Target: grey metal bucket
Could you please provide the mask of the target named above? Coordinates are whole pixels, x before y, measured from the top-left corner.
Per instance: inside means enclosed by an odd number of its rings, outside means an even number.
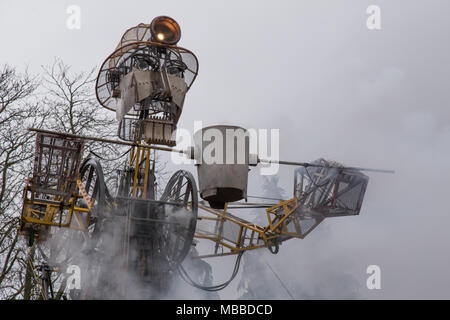
[[[248,168],[249,150],[249,139],[247,130],[240,127],[227,125],[216,125],[200,129],[194,134],[195,152],[195,158],[197,161],[197,166],[199,189],[201,198],[209,202],[210,207],[223,210],[225,203],[237,201],[247,197]]]

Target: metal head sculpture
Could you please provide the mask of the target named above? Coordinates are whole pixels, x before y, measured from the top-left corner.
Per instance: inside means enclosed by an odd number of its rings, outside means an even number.
[[[158,16],[149,24],[140,24],[127,30],[122,37],[113,53],[105,60],[100,69],[96,84],[96,92],[98,100],[103,107],[116,112],[116,117],[119,122],[119,137],[124,140],[131,141],[138,141],[143,140],[150,144],[175,145],[174,132],[183,108],[185,95],[191,86],[197,75],[198,69],[198,61],[195,55],[189,50],[176,46],[181,36],[181,31],[177,22],[170,17]]]

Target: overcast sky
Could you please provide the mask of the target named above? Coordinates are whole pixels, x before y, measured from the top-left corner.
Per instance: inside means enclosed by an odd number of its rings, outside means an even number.
[[[38,1],[0,0],[0,64],[6,63],[38,73],[41,65],[52,63],[54,57],[60,57],[76,70],[86,70],[99,65],[112,52],[125,29],[143,22],[149,23],[156,15],[170,15],[178,21],[183,32],[179,45],[194,51],[200,62],[199,75],[187,96],[179,126],[192,130],[194,120],[202,120],[204,125],[233,124],[249,128],[280,128],[280,157],[285,160],[308,161],[323,157],[354,166],[395,169],[396,175],[371,174],[360,216],[328,219],[304,240],[292,240],[282,246],[278,255],[263,254],[296,297],[335,298],[343,297],[396,299],[401,298],[450,298],[450,219],[448,182],[450,177],[450,42],[450,2],[445,0],[388,0],[218,1]],[[66,8],[73,3],[81,8],[81,30],[68,30]],[[381,8],[381,30],[368,30],[366,8],[373,3]],[[381,290],[368,290],[366,268],[373,263],[381,268]],[[292,195],[293,167],[280,169],[280,180],[288,198]],[[249,194],[261,194],[259,170],[250,173]],[[233,259],[226,258],[227,269],[218,268],[215,274],[217,282],[228,277]],[[221,293],[222,298],[236,297],[235,283]],[[272,286],[281,285],[274,277]]]

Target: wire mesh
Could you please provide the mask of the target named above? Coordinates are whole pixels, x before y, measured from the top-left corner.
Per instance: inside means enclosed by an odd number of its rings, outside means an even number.
[[[34,168],[32,181],[35,193],[34,197],[46,199],[58,197],[61,201],[67,201],[76,189],[76,182],[81,160],[81,157],[84,145],[84,140],[62,136],[39,133],[36,136],[36,149],[34,163]]]
[[[115,111],[118,103],[117,94],[117,89],[121,78],[133,70],[133,69],[159,71],[164,67],[170,75],[183,79],[188,90],[194,81],[198,71],[198,61],[194,54],[188,50],[180,47],[164,45],[150,41],[150,33],[146,30],[150,27],[147,25],[140,25],[126,31],[115,51],[106,59],[101,67],[97,78],[96,89],[97,97],[101,105],[108,109]],[[129,114],[137,114],[132,110]]]
[[[359,214],[368,182],[368,177],[359,171],[346,169],[340,164],[322,159],[320,159],[312,163],[324,165],[321,167],[301,167],[296,170],[295,177],[294,195],[299,199],[300,209],[304,211],[303,216],[306,216],[306,211],[310,215],[322,217],[345,215],[354,215]]]

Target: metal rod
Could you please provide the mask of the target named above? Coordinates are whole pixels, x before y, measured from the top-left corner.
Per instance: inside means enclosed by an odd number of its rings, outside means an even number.
[[[340,167],[325,165],[309,163],[301,162],[293,162],[289,161],[277,160],[259,159],[258,157],[258,161],[264,163],[276,163],[286,165],[300,166],[307,167],[333,168],[345,170],[367,171],[373,172],[386,173],[395,173],[395,171],[393,170],[373,169],[369,168],[351,167]]]
[[[262,208],[270,208],[273,206],[269,205],[262,205],[258,206],[229,206],[229,209],[245,209]]]
[[[86,140],[89,140],[110,143],[131,146],[131,147],[135,146],[149,149],[153,149],[163,151],[175,152],[179,153],[183,153],[185,151],[171,148],[152,145],[144,145],[142,144],[123,141],[108,139],[101,138],[89,136],[84,136],[66,133],[57,132],[53,131],[34,128],[28,128],[29,131],[39,132],[42,133],[51,134]]]
[[[28,128],[29,131],[39,132],[41,133],[52,134],[80,139],[111,143],[130,146],[133,147],[133,146],[150,149],[180,153],[181,154],[187,154],[184,150],[175,149],[171,148],[152,145],[146,145],[142,144],[123,141],[108,139],[101,138],[89,136],[82,136],[73,134],[57,132],[53,131],[34,128]],[[370,172],[387,173],[395,173],[395,170],[388,170],[367,168],[355,167],[339,167],[317,164],[302,162],[297,162],[278,160],[274,160],[262,159],[258,158],[258,162],[267,163],[275,163],[284,165],[288,165],[308,167],[318,167],[333,168],[345,170],[366,171]]]

